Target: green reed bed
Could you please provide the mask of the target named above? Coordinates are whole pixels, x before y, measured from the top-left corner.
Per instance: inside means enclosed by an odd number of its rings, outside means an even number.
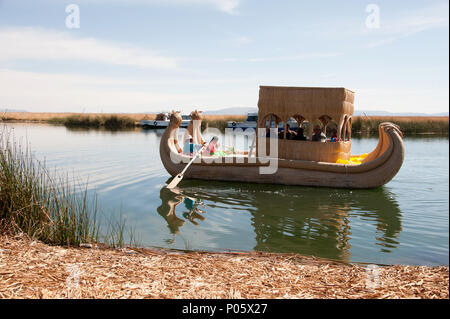
[[[44,164],[38,161],[32,156],[29,146],[24,147],[13,139],[5,128],[0,134],[0,231],[7,232],[24,233],[33,238],[48,244],[77,246],[83,243],[92,243],[100,240],[113,246],[123,246],[125,225],[124,219],[115,220],[111,219],[106,231],[106,236],[101,236],[98,214],[99,210],[96,196],[88,196],[87,184],[81,191],[74,186],[75,181],[71,182],[67,175],[50,174]]]
[[[6,122],[10,122],[14,121],[14,118],[4,116],[0,116],[0,121]]]
[[[216,128],[220,130],[223,133],[228,126],[228,122],[230,121],[239,122],[245,121],[245,117],[243,116],[205,116],[205,117],[202,121],[202,130],[208,127],[212,128]]]
[[[439,134],[449,134],[449,122],[448,117],[367,117],[359,116],[353,118],[352,129],[352,133],[359,133],[377,136],[379,124],[386,122],[392,122],[400,126],[401,129],[404,134],[426,134],[430,133]],[[245,117],[239,116],[206,116],[202,122],[202,130],[208,127],[218,128],[220,131],[224,132],[228,125],[228,121],[234,121],[236,122],[245,121]]]
[[[449,124],[448,117],[437,118],[417,117],[409,117],[405,118],[399,117],[398,118],[394,117],[390,118],[386,117],[381,118],[371,117],[356,117],[352,124],[352,132],[357,133],[376,135],[378,131],[379,124],[386,122],[391,122],[400,126],[401,131],[405,134],[425,134],[429,133],[442,134],[449,134]]]
[[[134,119],[124,116],[111,115],[103,116],[76,115],[75,115],[59,118],[52,118],[47,122],[54,124],[65,125],[66,127],[75,128],[79,127],[82,128],[103,128],[112,130],[121,129],[125,129],[132,128],[136,126]]]

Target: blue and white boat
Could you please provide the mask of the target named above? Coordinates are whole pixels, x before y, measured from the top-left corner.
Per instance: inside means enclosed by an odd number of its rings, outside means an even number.
[[[144,128],[151,128],[156,129],[160,128],[164,129],[168,127],[170,121],[169,120],[168,113],[164,114],[164,118],[160,120],[141,120],[140,125]],[[182,122],[180,126],[180,127],[185,128],[187,128],[191,120],[191,119],[190,115],[182,115]]]
[[[244,130],[248,128],[251,128],[256,129],[257,125],[258,117],[258,113],[255,113],[251,112],[247,114],[247,117],[245,122],[242,122],[228,121],[228,123],[227,127],[230,128],[237,129],[235,128],[240,128]]]
[[[258,113],[254,112],[249,112],[251,113],[247,113],[247,117],[245,121],[246,122],[242,122],[228,121],[228,128],[234,128],[232,129],[240,128],[243,130],[250,128],[256,129],[258,120]],[[290,126],[291,129],[295,129],[299,126],[296,120],[292,118],[288,122]],[[278,126],[280,131],[284,127],[284,123],[282,121]]]

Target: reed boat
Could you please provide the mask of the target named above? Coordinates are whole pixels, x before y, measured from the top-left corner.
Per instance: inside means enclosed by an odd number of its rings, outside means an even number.
[[[379,125],[379,140],[375,149],[365,154],[351,155],[351,132],[354,107],[354,92],[344,88],[279,87],[269,86],[261,86],[259,91],[258,112],[258,133],[250,150],[236,151],[222,156],[201,154],[184,174],[185,178],[208,180],[280,184],[344,188],[374,188],[382,186],[392,180],[402,166],[405,152],[402,133],[398,125],[386,122]],[[178,141],[178,129],[182,121],[179,112],[171,112],[170,121],[160,141],[160,156],[165,169],[173,176],[179,174],[190,160],[192,155],[182,153],[183,146]],[[305,141],[288,138],[291,134],[286,125],[293,119],[307,132]],[[194,137],[200,136],[201,112],[195,111],[191,113],[192,120],[190,124]],[[317,128],[320,128],[321,136],[325,136],[332,127],[336,131],[335,141],[326,140],[314,141],[314,134],[318,134]],[[266,152],[275,144],[277,148],[276,156]],[[271,134],[277,132],[279,123],[285,123],[281,134]],[[272,132],[268,138],[263,132]]]

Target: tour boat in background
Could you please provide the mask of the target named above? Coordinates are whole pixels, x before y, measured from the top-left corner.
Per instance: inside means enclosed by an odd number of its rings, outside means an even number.
[[[158,129],[163,128],[167,128],[169,125],[169,114],[167,113],[161,113],[159,118],[158,115],[155,120],[141,120],[140,125],[144,128],[154,128]],[[179,127],[186,128],[189,124],[191,120],[191,119],[190,115],[182,115],[182,121]]]
[[[244,122],[228,121],[227,123],[227,127],[230,128],[235,129],[240,128],[243,130],[250,128],[256,129],[258,120],[258,113],[256,112],[249,112],[245,121]],[[298,122],[292,119],[288,122],[289,124],[292,129],[296,129],[298,126]],[[284,123],[280,123],[279,131],[280,130],[282,130],[281,125]]]

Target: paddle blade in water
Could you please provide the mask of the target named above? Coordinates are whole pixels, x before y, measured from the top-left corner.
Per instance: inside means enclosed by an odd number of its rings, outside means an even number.
[[[167,188],[171,189],[176,187],[182,179],[183,177],[183,175],[179,174],[178,175],[174,177],[172,181],[167,186]]]

